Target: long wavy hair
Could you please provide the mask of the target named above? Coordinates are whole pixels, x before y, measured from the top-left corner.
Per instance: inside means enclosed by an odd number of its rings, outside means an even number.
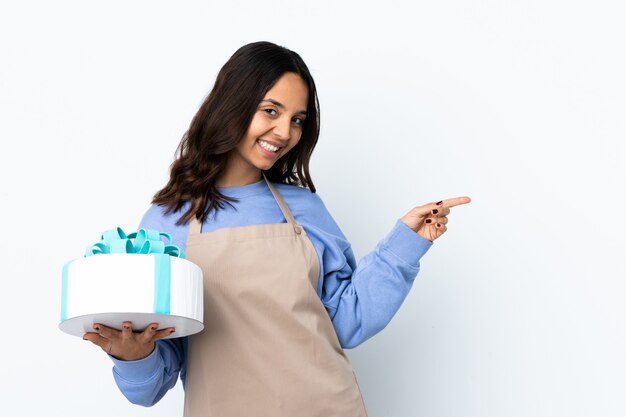
[[[170,177],[167,185],[153,196],[152,203],[167,207],[165,213],[181,210],[186,201],[190,201],[189,209],[177,220],[176,225],[186,224],[194,216],[202,223],[211,211],[223,209],[225,205],[239,200],[220,194],[215,184],[225,169],[229,154],[244,137],[261,100],[283,74],[290,72],[298,74],[308,86],[307,116],[304,121],[300,140],[287,154],[278,159],[272,167],[264,172],[269,181],[301,186],[316,192],[309,171],[309,161],[319,136],[320,122],[319,105],[315,83],[305,63],[296,52],[269,42],[254,42],[239,48],[222,67],[210,92],[193,118],[176,151],[176,157],[170,168]]]

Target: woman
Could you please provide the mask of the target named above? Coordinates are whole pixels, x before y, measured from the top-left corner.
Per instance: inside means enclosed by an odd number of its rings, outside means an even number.
[[[241,47],[221,69],[213,89],[200,108],[178,148],[168,184],[158,192],[139,226],[169,232],[174,244],[186,249],[187,259],[202,267],[205,283],[205,330],[195,336],[158,340],[176,331],[171,328],[158,330],[157,322],[142,331],[133,331],[131,322],[124,322],[122,332],[96,324],[93,332],[83,336],[111,355],[117,384],[131,402],[150,406],[155,403],[176,383],[179,373],[185,388],[185,416],[367,416],[366,410],[351,366],[342,348],[357,346],[386,326],[406,296],[419,269],[419,260],[437,238],[445,232],[451,206],[470,202],[466,196],[416,207],[398,221],[390,233],[357,266],[349,244],[317,195],[309,173],[309,160],[319,135],[319,109],[314,81],[299,54],[267,42],[257,42]]]

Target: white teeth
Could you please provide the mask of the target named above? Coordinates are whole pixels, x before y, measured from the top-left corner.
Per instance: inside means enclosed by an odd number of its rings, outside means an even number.
[[[274,152],[276,152],[279,148],[268,143],[259,139],[258,142],[264,149]]]

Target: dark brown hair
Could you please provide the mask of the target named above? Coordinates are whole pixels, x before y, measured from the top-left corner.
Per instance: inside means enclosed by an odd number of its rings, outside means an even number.
[[[283,74],[290,72],[300,75],[308,87],[307,116],[303,124],[301,140],[286,154],[282,156],[265,174],[269,181],[296,185],[316,191],[309,173],[309,160],[318,139],[320,126],[319,105],[314,81],[305,63],[297,53],[269,42],[254,42],[239,48],[222,67],[211,91],[193,118],[176,151],[176,157],[170,168],[170,178],[166,186],[154,195],[152,203],[167,207],[165,214],[181,209],[186,201],[191,201],[189,208],[177,221],[177,225],[186,223],[194,216],[202,223],[211,211],[224,208],[225,203],[231,205],[239,200],[221,194],[214,184],[225,169],[229,154],[245,135],[259,104],[266,94]]]

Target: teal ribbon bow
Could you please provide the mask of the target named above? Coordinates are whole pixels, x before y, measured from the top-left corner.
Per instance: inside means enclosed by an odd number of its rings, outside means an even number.
[[[137,254],[163,254],[181,258],[185,258],[184,254],[177,245],[166,245],[161,239],[161,237],[166,237],[168,241],[171,241],[171,236],[167,233],[151,229],[142,228],[137,231],[127,235],[119,226],[118,228],[105,231],[101,236],[101,241],[89,246],[85,253],[85,257],[100,254],[118,253]]]

